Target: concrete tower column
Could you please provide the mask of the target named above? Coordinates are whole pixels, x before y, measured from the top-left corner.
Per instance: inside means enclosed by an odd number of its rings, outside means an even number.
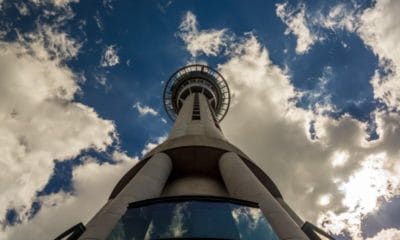
[[[200,110],[201,114],[201,118],[202,124],[203,124],[205,129],[205,133],[204,135],[214,138],[223,139],[221,140],[226,140],[222,132],[219,128],[219,124],[218,122],[211,111],[213,111],[214,110],[210,109],[210,104],[209,104],[207,99],[203,94],[199,94]]]
[[[242,199],[258,203],[262,211],[279,237],[283,240],[292,240],[296,239],[301,240],[309,239],[290,216],[264,186],[259,182],[257,178],[245,164],[241,158],[235,153],[229,152],[222,155],[219,162],[220,171],[224,182],[231,197]]]
[[[199,102],[200,114],[200,120],[193,120],[192,117],[194,101],[195,97],[195,93],[191,93],[185,100],[178,114],[168,139],[172,139],[188,135],[199,135],[226,140],[222,132],[218,127],[218,122],[214,118],[212,114],[211,110],[206,97],[201,93],[196,93],[198,97]]]
[[[97,240],[106,239],[108,235],[125,212],[129,204],[129,203],[147,199],[159,197],[170,174],[172,167],[172,163],[170,157],[164,153],[158,153],[153,156],[115,198],[108,201],[105,205],[89,222],[86,226],[86,230],[83,235],[78,239],[83,240]]]
[[[168,139],[172,139],[184,136],[187,134],[187,130],[192,121],[192,112],[194,100],[194,94],[190,94],[185,100],[178,114],[171,131],[170,131]]]
[[[297,224],[300,228],[304,225],[305,221],[300,218],[294,211],[284,200],[285,199],[280,198],[276,198],[276,199],[280,204],[292,218]]]

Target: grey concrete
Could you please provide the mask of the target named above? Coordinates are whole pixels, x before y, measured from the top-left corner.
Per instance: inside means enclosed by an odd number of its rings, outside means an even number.
[[[227,197],[228,194],[225,188],[221,183],[220,179],[216,179],[208,176],[195,175],[195,176],[190,175],[185,177],[178,178],[167,184],[162,194],[163,198],[165,196],[194,195],[203,195],[216,196]]]
[[[198,93],[199,97],[200,115],[200,120],[192,120],[192,114],[194,99],[194,94],[190,94],[186,99],[176,119],[172,129],[169,135],[168,140],[170,140],[184,136],[188,136],[199,135],[217,139],[226,140],[221,130],[217,128],[213,117],[210,110],[206,97],[202,93]]]
[[[106,239],[109,234],[123,214],[124,214],[129,203],[147,199],[159,197],[170,174],[172,167],[172,163],[170,157],[164,153],[158,153],[153,156],[146,164],[115,198],[107,202],[105,206],[92,218],[86,226],[87,229],[79,239],[81,240]]]
[[[276,198],[276,199],[279,203],[286,211],[292,218],[300,228],[304,225],[305,221],[300,218],[286,202],[281,198]]]
[[[208,136],[212,138],[218,138],[216,139],[226,140],[222,132],[219,128],[216,127],[216,120],[214,119],[209,106],[207,99],[203,94],[199,94],[200,109],[201,115],[201,119],[202,123],[204,126],[204,135]]]
[[[290,216],[272,195],[268,190],[263,187],[256,177],[245,164],[236,153],[229,152],[224,154],[223,154],[219,162],[219,166],[222,177],[230,196],[236,198],[242,199],[258,203],[262,211],[279,237],[283,240],[293,239],[304,240],[309,239]]]
[[[190,94],[186,99],[182,107],[181,108],[179,113],[169,134],[169,135],[168,139],[172,139],[187,135],[187,129],[189,124],[191,124],[192,120],[192,113],[194,98],[194,94]]]
[[[164,152],[168,150],[180,148],[185,147],[198,147],[200,146],[220,149],[224,151],[230,151],[238,153],[240,156],[250,160],[250,158],[239,149],[235,146],[225,140],[220,139],[202,135],[187,135],[171,139],[169,139],[152,150],[145,155],[144,158],[147,158],[159,152]]]

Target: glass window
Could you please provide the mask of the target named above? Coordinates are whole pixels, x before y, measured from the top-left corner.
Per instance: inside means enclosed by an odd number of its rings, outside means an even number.
[[[243,205],[231,202],[217,201],[193,200],[179,201],[175,201],[157,202],[145,205],[130,207],[107,238],[108,240],[157,239],[186,238],[242,239],[264,239],[277,240],[279,239],[258,207]]]

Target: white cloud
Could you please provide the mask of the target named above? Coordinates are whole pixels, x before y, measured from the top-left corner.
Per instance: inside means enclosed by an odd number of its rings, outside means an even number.
[[[348,230],[354,239],[361,239],[361,225],[363,217],[378,210],[381,203],[379,199],[389,199],[399,194],[400,184],[398,178],[400,167],[396,157],[400,154],[400,114],[374,110],[380,138],[367,143],[367,125],[347,115],[335,120],[323,114],[327,111],[333,111],[329,96],[321,96],[315,93],[298,93],[293,87],[286,72],[273,64],[270,60],[267,51],[252,34],[247,34],[243,40],[231,39],[228,48],[230,59],[217,67],[228,81],[230,86],[233,100],[229,113],[222,124],[225,133],[230,140],[244,150],[276,181],[287,201],[305,218],[315,222],[336,233]],[[305,53],[318,38],[311,34],[306,25],[304,4],[295,10],[288,10],[286,4],[277,4],[277,13],[298,38],[297,53]],[[342,28],[353,30],[359,23],[352,23],[354,18],[346,15],[353,12],[336,7],[327,19],[333,21],[325,26],[333,29]],[[297,108],[292,100],[305,94],[318,101],[313,111]],[[320,80],[320,90],[324,90],[326,82],[333,76],[328,66]],[[317,139],[310,139],[310,122],[314,122]],[[391,58],[397,58],[394,42],[390,41],[392,47]],[[391,91],[397,87],[390,86]],[[269,154],[266,159],[265,151]]]
[[[100,85],[103,89],[104,87],[104,90],[107,94],[112,88],[111,82],[110,84],[107,77],[104,73],[97,73],[99,74],[95,74],[94,77],[96,81],[96,83]]]
[[[227,62],[217,67],[227,80],[231,89],[234,100],[228,114],[222,124],[223,131],[229,140],[250,155],[276,182],[282,191],[286,199],[304,216],[311,220],[316,220],[316,202],[321,194],[329,193],[335,187],[329,178],[329,173],[323,175],[315,172],[316,169],[327,169],[331,168],[327,160],[329,152],[321,142],[312,143],[308,137],[308,124],[314,117],[312,113],[295,107],[289,100],[295,98],[297,94],[284,71],[270,62],[267,50],[261,46],[255,37],[251,35],[240,46],[241,50]],[[304,194],[311,187],[321,189],[308,194]]]
[[[337,233],[349,229],[354,239],[360,239],[361,221],[366,214],[376,211],[379,207],[381,198],[388,199],[399,194],[400,116],[395,112],[387,113],[376,109],[375,113],[380,139],[367,143],[366,124],[346,115],[338,119],[332,119],[319,113],[297,108],[292,100],[300,95],[292,86],[286,72],[271,62],[267,51],[253,34],[248,34],[241,40],[229,46],[230,59],[217,67],[231,86],[233,100],[229,113],[221,125],[227,138],[247,153],[277,184],[286,199],[294,209],[308,220],[321,223],[325,227]],[[0,184],[2,194],[0,200],[5,207],[20,206],[17,210],[23,213],[28,210],[35,192],[43,187],[52,171],[52,159],[62,160],[74,156],[83,149],[91,147],[103,149],[113,141],[109,134],[114,131],[112,123],[99,118],[92,109],[72,101],[79,88],[73,80],[74,74],[60,63],[63,57],[73,57],[77,51],[66,51],[62,54],[51,54],[40,44],[13,43],[0,44],[0,58],[3,76],[9,81],[0,81],[0,100],[7,99],[0,102],[0,151],[3,157],[1,179],[6,181]],[[42,239],[53,237],[78,221],[87,221],[105,201],[106,197],[117,180],[133,163],[122,155],[115,154],[114,159],[120,159],[118,165],[100,164],[89,160],[74,170],[74,194],[60,192],[40,199],[45,206],[29,223],[7,228],[7,235],[11,239],[21,239],[28,235]],[[363,13],[365,18],[371,13],[370,19],[363,19],[363,24],[371,24],[370,30],[360,27],[360,35],[381,59],[390,59],[394,65],[397,60],[396,49],[392,42],[398,37],[394,15],[383,11],[394,11],[396,3],[383,1],[376,4],[374,8]],[[396,106],[396,98],[392,97],[396,84],[395,75],[390,75],[387,80],[378,75],[374,86],[376,97],[384,100],[391,106]],[[215,56],[231,39],[224,40],[213,50],[205,50],[190,44],[199,41],[195,38],[185,40],[188,50],[194,56],[203,53],[208,56]],[[398,229],[381,230],[373,239],[393,239],[397,237]],[[310,121],[315,121],[315,130],[318,138],[312,141],[308,138]],[[208,30],[197,31],[197,20],[192,18],[186,26],[195,26],[198,34]],[[149,141],[142,152],[144,154],[157,145]],[[394,85],[385,90],[384,85],[387,81]],[[57,219],[59,224],[48,226],[53,219]],[[13,64],[25,67],[23,72]],[[162,142],[166,137],[159,137],[156,142]],[[388,46],[392,46],[393,53],[388,52]],[[387,33],[385,37],[381,29],[373,30],[380,27]]]
[[[310,90],[306,90],[301,92],[301,96],[307,99],[314,108],[315,105],[315,111],[320,111],[320,113],[334,112],[336,110],[334,105],[332,103],[331,98],[331,94],[327,91],[327,84],[335,80],[335,74],[331,66],[325,66],[322,71],[322,75],[317,79],[316,86]]]
[[[329,204],[330,203],[331,195],[329,194],[323,194],[325,195],[321,195],[317,203],[322,206],[325,206]]]
[[[327,211],[319,221],[334,232],[338,234],[345,229],[351,232],[354,239],[362,239],[361,232],[361,226],[363,217],[377,210],[382,199],[388,199],[399,193],[398,189],[399,185],[399,179],[389,170],[385,169],[384,164],[388,164],[388,157],[383,153],[378,154],[370,154],[361,164],[361,168],[355,171],[346,182],[339,182],[339,189],[344,195],[342,203],[347,209],[339,214],[332,211]]]
[[[74,158],[84,150],[92,148],[102,152],[115,140],[115,128],[112,122],[99,117],[93,109],[80,103],[74,102],[74,96],[80,89],[75,80],[77,76],[67,67],[62,64],[64,60],[77,55],[80,44],[71,39],[67,35],[43,25],[39,29],[37,34],[23,35],[15,42],[0,42],[0,117],[0,188],[0,204],[0,222],[5,223],[4,219],[7,209],[14,208],[24,223],[29,216],[29,210],[37,192],[43,189],[53,172],[54,160],[61,161]]]
[[[371,47],[372,51],[379,57],[380,64],[388,73],[387,75],[383,75],[378,72],[376,72],[371,82],[374,88],[374,94],[376,98],[381,100],[392,109],[400,109],[400,48],[397,46],[400,41],[400,18],[397,16],[400,11],[400,2],[395,0],[381,0],[376,2],[373,7],[365,10],[359,18],[359,27],[357,32],[366,44]]]
[[[400,167],[398,163],[399,145],[400,138],[398,129],[400,117],[397,113],[378,112],[377,120],[379,125],[378,132],[381,138],[374,143],[367,144],[368,148],[375,148],[375,152],[366,156],[361,168],[352,174],[346,183],[339,183],[343,192],[347,192],[342,204],[348,208],[346,212],[328,212],[325,216],[326,224],[332,231],[339,232],[346,228],[351,231],[354,239],[361,239],[361,220],[366,214],[375,212],[381,203],[377,199],[387,199],[400,194],[398,176]],[[389,0],[378,0],[370,7],[355,15],[358,6],[353,6],[355,9],[347,8],[341,5],[333,8],[326,19],[332,21],[324,26],[333,29],[340,29],[344,28],[349,31],[355,31],[379,58],[379,63],[384,72],[376,70],[371,80],[374,91],[374,97],[387,105],[390,110],[400,110],[400,50],[397,45],[400,40],[400,22],[398,15],[400,8],[400,2]],[[382,231],[372,239],[395,239],[399,230],[391,229]]]
[[[361,219],[368,213],[376,211],[380,205],[379,199],[384,198],[389,199],[397,194],[400,185],[397,179],[400,167],[397,157],[400,152],[400,116],[395,113],[390,114],[376,111],[380,140],[367,142],[366,124],[346,115],[336,120],[320,114],[321,110],[313,111],[297,108],[291,100],[298,96],[285,71],[272,64],[267,51],[253,35],[248,35],[246,39],[237,45],[238,49],[232,51],[231,59],[217,67],[227,80],[231,89],[233,101],[228,114],[222,124],[222,129],[229,140],[242,149],[271,176],[283,193],[284,197],[300,215],[313,222],[318,222],[326,228],[337,233],[349,229],[356,240],[361,235]],[[309,139],[309,126],[311,121],[315,121],[315,130],[318,138],[314,140]],[[367,197],[361,193],[370,192]],[[364,187],[360,183],[367,183]]]
[[[305,5],[301,4],[295,9],[289,9],[287,2],[282,4],[276,4],[276,13],[279,18],[286,24],[288,28],[285,32],[285,34],[293,33],[297,38],[296,53],[301,54],[308,52],[310,48],[318,39],[315,33],[311,32],[307,23],[305,12]]]
[[[331,118],[324,113],[335,110],[330,101],[330,96],[324,93],[326,83],[335,76],[330,67],[326,67],[319,81],[319,89],[323,94],[316,92],[297,92],[291,84],[286,71],[273,64],[269,58],[267,49],[262,46],[253,34],[247,34],[243,39],[232,37],[221,44],[227,48],[229,60],[217,67],[228,81],[231,90],[232,101],[229,113],[221,124],[227,138],[246,152],[274,179],[286,199],[301,215],[312,222],[316,222],[333,232],[338,233],[348,230],[354,239],[361,239],[361,223],[365,216],[378,210],[381,204],[380,199],[389,199],[399,194],[400,184],[398,178],[400,171],[400,165],[397,160],[400,153],[400,115],[395,112],[387,112],[377,109],[373,114],[377,123],[379,139],[368,142],[367,124],[345,115],[338,119]],[[289,10],[287,4],[277,4],[277,13],[288,26],[287,33],[292,32],[298,37],[297,52],[302,53],[308,51],[311,45],[321,40],[309,30],[306,21],[305,7],[302,3],[297,9]],[[363,27],[357,22],[358,16],[352,16],[356,11],[336,5],[320,25],[333,30],[340,29],[363,32]],[[385,31],[389,37],[378,44],[375,38],[380,36],[370,32],[370,44],[379,55],[384,53],[392,59],[397,59],[395,41],[400,34],[393,34],[384,26],[378,32]],[[297,99],[301,96],[305,96],[316,102],[314,110],[298,109],[292,99]],[[197,26],[196,17],[189,14],[184,25],[188,29],[192,26]],[[379,21],[384,19],[379,11],[367,20],[379,22],[377,28],[385,23]],[[386,81],[388,91],[396,91],[398,82]],[[195,52],[190,47],[196,40],[187,39],[185,43],[189,52]],[[312,122],[317,138],[310,138],[310,126]],[[375,91],[383,86],[383,80],[374,85]],[[390,42],[379,51],[376,45]],[[387,45],[391,46],[392,53],[385,52]],[[394,18],[396,7],[392,7],[393,14],[387,14]],[[386,98],[391,98],[394,94],[387,94]],[[378,10],[383,7],[376,3]],[[399,25],[389,23],[394,28]],[[371,13],[368,9],[363,15]],[[388,4],[394,2],[381,1]],[[398,27],[392,32],[397,33]],[[365,192],[371,193],[366,197]]]
[[[111,156],[112,163],[100,163],[91,157],[83,157],[84,163],[74,168],[72,182],[73,190],[72,194],[61,191],[54,194],[43,196],[38,199],[42,206],[39,212],[31,219],[22,223],[11,227],[7,227],[3,233],[10,240],[16,239],[17,240],[26,238],[27,235],[32,239],[53,239],[70,227],[80,222],[87,223],[106,202],[113,188],[120,179],[131,167],[138,162],[139,157],[128,157],[125,152],[114,151]],[[145,146],[141,153],[143,155],[165,140],[167,136],[160,136],[153,142],[148,142]],[[54,220],[58,220],[55,225]],[[49,221],[54,223],[49,225]]]
[[[158,137],[154,140],[156,141],[151,141],[147,142],[144,148],[141,152],[141,156],[143,156],[147,153],[149,152],[160,144],[164,142],[167,138],[167,135],[163,135],[163,136]]]
[[[33,219],[26,223],[20,224],[6,229],[5,235],[7,239],[12,240],[26,239],[27,235],[31,239],[53,239],[70,227],[80,222],[86,223],[105,203],[113,188],[118,181],[138,160],[137,158],[132,158],[121,152],[114,152],[112,155],[113,164],[106,163],[100,164],[91,158],[87,158],[84,164],[74,168],[72,181],[74,190],[73,193],[60,192],[38,198],[42,205],[41,209]]]
[[[360,6],[354,3],[351,6],[343,4],[339,4],[333,7],[326,16],[319,14],[319,16],[314,24],[333,30],[339,29],[357,33],[368,47],[378,56],[380,65],[383,71],[376,71],[371,81],[374,91],[374,97],[387,105],[391,109],[400,109],[400,50],[397,45],[400,40],[400,19],[397,17],[400,10],[400,2],[395,0],[376,0],[371,7],[361,11]],[[346,48],[348,44],[342,43]]]
[[[185,64],[187,65],[191,65],[196,64],[204,65],[208,66],[207,60],[206,62],[204,59],[200,59],[192,57],[193,58],[188,59]],[[229,47],[228,45],[226,50],[229,51]],[[227,51],[226,53],[228,53]]]
[[[349,159],[349,153],[345,151],[338,151],[334,152],[331,159],[331,163],[333,167],[339,167],[344,166]]]
[[[216,56],[220,52],[222,48],[227,46],[226,44],[230,37],[228,34],[226,29],[218,30],[213,29],[207,30],[198,30],[198,23],[196,17],[192,12],[188,11],[182,21],[179,27],[180,32],[176,33],[185,43],[187,49],[193,57],[203,54],[207,56]]]
[[[115,45],[111,45],[107,47],[106,47],[104,51],[104,55],[102,57],[100,65],[103,67],[111,67],[117,65],[119,62],[119,57],[115,48]]]
[[[69,59],[77,55],[82,45],[81,43],[76,41],[70,37],[67,33],[61,32],[54,27],[48,25],[44,25],[39,27],[39,34],[31,34],[27,35],[27,38],[32,45],[38,50],[43,46],[44,48],[42,52],[37,52],[38,57],[45,57],[56,58],[57,61],[61,61]]]
[[[389,240],[389,239],[393,240],[400,239],[400,230],[398,229],[392,228],[388,228],[390,229],[384,229],[382,230],[373,237],[372,238],[368,238],[365,240]]]
[[[16,3],[15,5],[17,9],[22,16],[26,16],[29,15],[30,12],[29,11],[28,7],[25,3],[21,2],[22,3]]]
[[[31,0],[31,2],[37,5],[51,4],[56,7],[59,8],[67,8],[72,3],[76,3],[80,1],[78,0]]]
[[[158,116],[159,114],[156,110],[146,105],[144,105],[139,102],[138,102],[133,105],[133,108],[137,109],[138,113],[139,111],[140,116],[144,116],[149,115],[154,116]]]
[[[53,3],[55,6],[60,7],[64,7],[72,3],[76,3],[80,1],[78,0],[50,0],[49,2]]]
[[[175,206],[173,210],[174,213],[172,214],[173,216],[167,229],[166,233],[163,233],[167,236],[170,236],[176,238],[181,238],[183,237],[185,233],[189,231],[185,223],[185,215],[189,215],[188,206],[189,208],[189,203],[187,202],[185,203],[180,203]]]
[[[356,21],[355,23],[356,15],[353,7],[351,7],[351,8],[344,4],[339,4],[330,9],[330,10],[327,15],[322,14],[315,20],[319,21],[315,24],[319,24],[326,28],[333,30],[341,29],[341,30],[345,29],[350,32],[355,30],[356,26]]]

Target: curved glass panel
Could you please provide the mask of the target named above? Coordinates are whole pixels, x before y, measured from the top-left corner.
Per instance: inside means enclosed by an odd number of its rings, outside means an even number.
[[[107,240],[144,239],[169,239],[182,238],[189,239],[193,238],[232,239],[264,239],[277,240],[279,239],[262,213],[259,208],[241,205],[229,202],[213,201],[192,200],[188,201],[159,202],[149,205],[129,208],[110,234]]]

